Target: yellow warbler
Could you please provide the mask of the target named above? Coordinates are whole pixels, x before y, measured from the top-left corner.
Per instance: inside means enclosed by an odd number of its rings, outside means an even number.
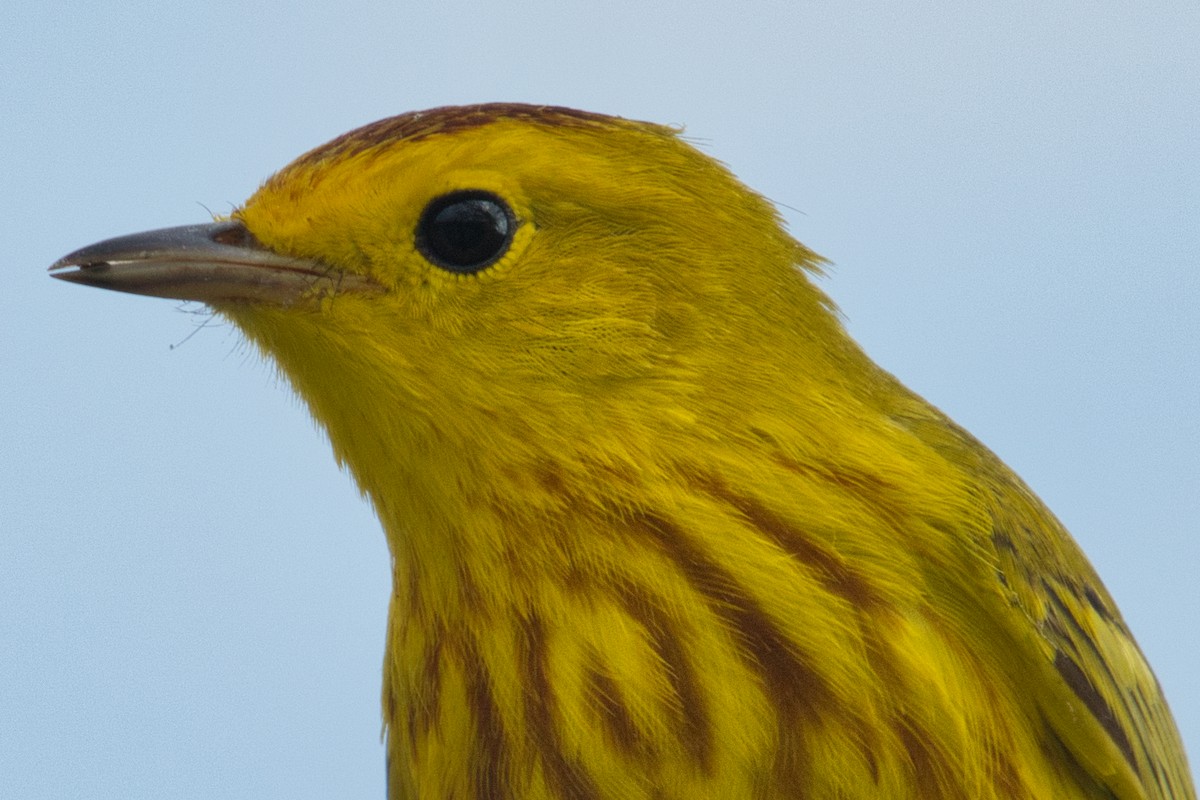
[[[290,379],[383,521],[395,569],[383,687],[391,798],[569,799],[709,798],[1194,798],[1180,739],[1154,677],[1103,585],[1060,523],[995,455],[869,360],[845,332],[830,301],[809,280],[820,259],[785,233],[772,207],[665,127],[560,108],[496,104],[408,113],[355,130],[303,156],[276,175],[227,220],[112,239],[74,252],[52,266],[54,277],[103,288],[204,302],[241,329]]]

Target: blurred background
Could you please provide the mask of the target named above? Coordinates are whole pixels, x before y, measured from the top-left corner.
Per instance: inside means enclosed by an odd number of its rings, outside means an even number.
[[[1157,671],[1193,756],[1200,760],[1200,589],[1200,47],[1200,6],[1193,2],[1008,4],[787,2],[435,3],[99,3],[9,0],[0,11],[0,413],[0,795],[16,798],[383,798],[384,771],[378,696],[390,568],[382,533],[306,412],[237,334],[199,308],[51,282],[44,269],[63,253],[108,236],[199,221],[229,211],[292,157],[348,129],[404,110],[491,100],[551,103],[686,126],[688,136],[782,208],[794,235],[834,262],[823,285],[842,308],[852,333],[876,359],[998,451],[1064,520],[1097,566]]]

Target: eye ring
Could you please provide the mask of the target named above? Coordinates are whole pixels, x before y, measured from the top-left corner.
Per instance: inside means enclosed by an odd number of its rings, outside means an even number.
[[[517,220],[511,208],[504,200],[493,193],[481,190],[460,190],[436,197],[425,207],[417,224],[414,241],[418,251],[434,265],[451,272],[461,274],[475,273],[498,261],[510,248],[517,226]]]

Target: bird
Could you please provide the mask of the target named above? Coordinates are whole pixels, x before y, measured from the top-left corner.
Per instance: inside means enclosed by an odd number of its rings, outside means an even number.
[[[212,222],[119,237],[76,250],[51,266],[52,277],[83,285],[207,304],[275,364],[327,434],[335,456],[374,507],[390,547],[393,577],[382,678],[389,797],[394,800],[755,798],[1195,798],[1185,752],[1160,687],[1111,597],[1071,535],[1031,490],[984,445],[877,365],[848,334],[835,304],[814,282],[826,262],[787,233],[777,209],[671,127],[555,106],[495,103],[408,112],[363,126],[310,151],[269,178],[242,206]]]

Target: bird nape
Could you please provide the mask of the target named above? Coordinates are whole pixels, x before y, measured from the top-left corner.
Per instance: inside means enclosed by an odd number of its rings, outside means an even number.
[[[846,334],[830,301],[810,281],[821,260],[786,234],[773,207],[666,127],[562,108],[495,104],[406,113],[347,133],[284,167],[226,220],[105,240],[68,255],[51,268],[54,277],[86,285],[205,303],[236,326],[286,373],[380,517],[395,563],[383,678],[391,798],[660,798],[1194,798],[1185,755],[1159,686],[1108,593],[1068,533],[1021,481],[980,443],[873,363]]]

